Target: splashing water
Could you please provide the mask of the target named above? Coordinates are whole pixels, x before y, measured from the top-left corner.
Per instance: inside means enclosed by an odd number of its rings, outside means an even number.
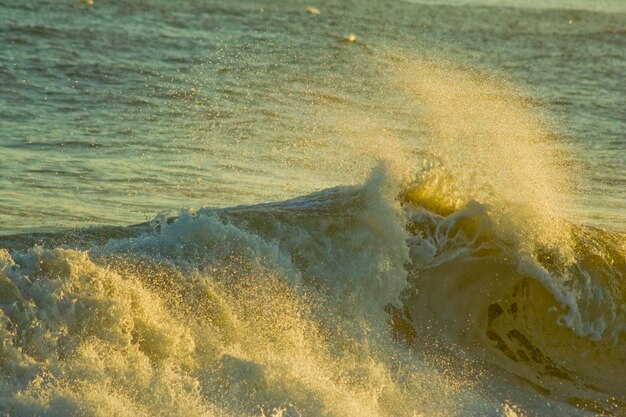
[[[219,85],[222,101],[203,107],[213,97],[197,79],[193,89],[172,93],[179,107],[166,109],[179,117],[198,116],[199,127],[188,143],[180,139],[165,146],[168,164],[154,163],[161,171],[174,172],[186,181],[212,164],[195,161],[181,168],[170,160],[189,156],[174,152],[181,143],[199,153],[208,149],[220,164],[244,167],[230,185],[238,202],[279,195],[285,177],[296,184],[291,190],[323,189],[280,202],[211,209],[187,210],[143,224],[0,236],[0,411],[8,415],[169,416],[499,416],[622,415],[626,409],[626,393],[623,383],[626,323],[626,239],[623,234],[587,227],[568,215],[576,184],[565,161],[559,128],[524,90],[506,78],[441,55],[393,50],[370,42],[366,27],[351,28],[359,42],[346,43],[328,33],[343,16],[328,6],[314,17],[299,8],[306,20],[251,6],[245,13],[228,3],[221,8],[193,11],[210,20],[214,14],[234,25],[259,19],[278,19],[282,26],[300,34],[304,21],[317,42],[328,42],[333,59],[346,67],[350,77],[337,75],[341,67],[325,68],[326,57],[314,56],[317,72],[299,68],[306,55],[294,47],[287,59],[274,50],[269,64],[247,73],[227,60],[207,82]],[[167,64],[183,74],[196,57],[183,56],[177,43]],[[184,19],[166,31],[172,44],[183,33]],[[156,95],[140,105],[158,109],[146,119],[161,121]],[[163,185],[165,200],[173,193],[164,177],[156,176],[155,189]],[[45,38],[47,31],[31,25],[21,32]],[[235,135],[211,147],[214,131]],[[243,148],[256,166],[234,157]],[[88,12],[107,14],[106,4],[97,3]],[[255,132],[270,137],[260,144],[251,143]],[[121,152],[128,136],[105,152]],[[283,160],[274,170],[267,168],[272,155]],[[205,176],[228,182],[213,169]],[[260,114],[258,128],[246,116]],[[276,46],[270,38],[260,56]],[[271,137],[276,129],[289,140]],[[111,183],[124,183],[113,171]],[[64,182],[51,176],[49,186]],[[82,146],[64,141],[59,147]]]
[[[391,77],[422,105],[420,119],[428,128],[431,135],[429,145],[423,152],[427,155],[418,186],[408,192],[408,198],[444,214],[457,210],[473,200],[488,205],[503,229],[512,228],[517,235],[527,235],[528,241],[542,245],[558,246],[567,245],[569,238],[565,219],[569,173],[560,164],[559,149],[553,139],[554,133],[525,97],[508,82],[493,75],[476,70],[464,69],[453,63],[424,57],[416,59],[394,59]]]

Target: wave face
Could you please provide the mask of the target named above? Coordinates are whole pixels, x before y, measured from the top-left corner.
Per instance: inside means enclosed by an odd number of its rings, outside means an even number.
[[[473,201],[462,209],[445,216],[422,208],[410,214],[409,228],[414,234],[410,240],[414,287],[406,294],[402,318],[410,324],[411,338],[415,340],[437,340],[446,345],[451,344],[507,372],[515,382],[529,385],[540,394],[601,415],[624,412],[623,361],[626,347],[623,343],[626,313],[624,306],[625,236],[585,227],[572,227],[573,244],[572,258],[564,262],[557,248],[540,248],[531,255],[500,234],[487,208]],[[545,411],[528,411],[542,415]]]
[[[175,219],[161,218],[150,226],[127,230],[128,236],[94,229],[91,246],[55,246],[52,234],[27,250],[1,251],[0,312],[2,339],[0,358],[0,408],[12,415],[196,415],[269,416],[557,415],[618,414],[625,411],[622,361],[625,354],[624,236],[589,228],[573,227],[574,256],[565,263],[548,247],[530,254],[500,231],[488,207],[475,201],[443,215],[407,199],[399,199],[385,168],[379,167],[362,186],[334,188],[281,203],[182,213]]]

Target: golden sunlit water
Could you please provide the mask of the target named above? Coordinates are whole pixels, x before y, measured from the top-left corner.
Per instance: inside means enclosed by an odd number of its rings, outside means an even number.
[[[626,413],[626,234],[626,93],[626,9],[621,1],[556,0],[523,4],[482,0],[459,2],[382,0],[301,2],[211,1],[0,1],[0,145],[4,157],[0,174],[0,414],[11,416],[389,416],[619,416]]]

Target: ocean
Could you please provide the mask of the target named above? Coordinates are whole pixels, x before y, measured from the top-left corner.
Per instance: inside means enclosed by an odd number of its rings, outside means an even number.
[[[626,7],[625,1],[399,0],[239,1],[213,0],[0,0],[0,375],[0,414],[10,416],[281,416],[624,416],[626,411]]]

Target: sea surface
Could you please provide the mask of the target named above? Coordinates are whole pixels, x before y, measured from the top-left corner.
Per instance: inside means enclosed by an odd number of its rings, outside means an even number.
[[[0,414],[11,416],[410,416],[624,416],[626,409],[626,1],[401,0],[237,1],[215,0],[0,0]]]

